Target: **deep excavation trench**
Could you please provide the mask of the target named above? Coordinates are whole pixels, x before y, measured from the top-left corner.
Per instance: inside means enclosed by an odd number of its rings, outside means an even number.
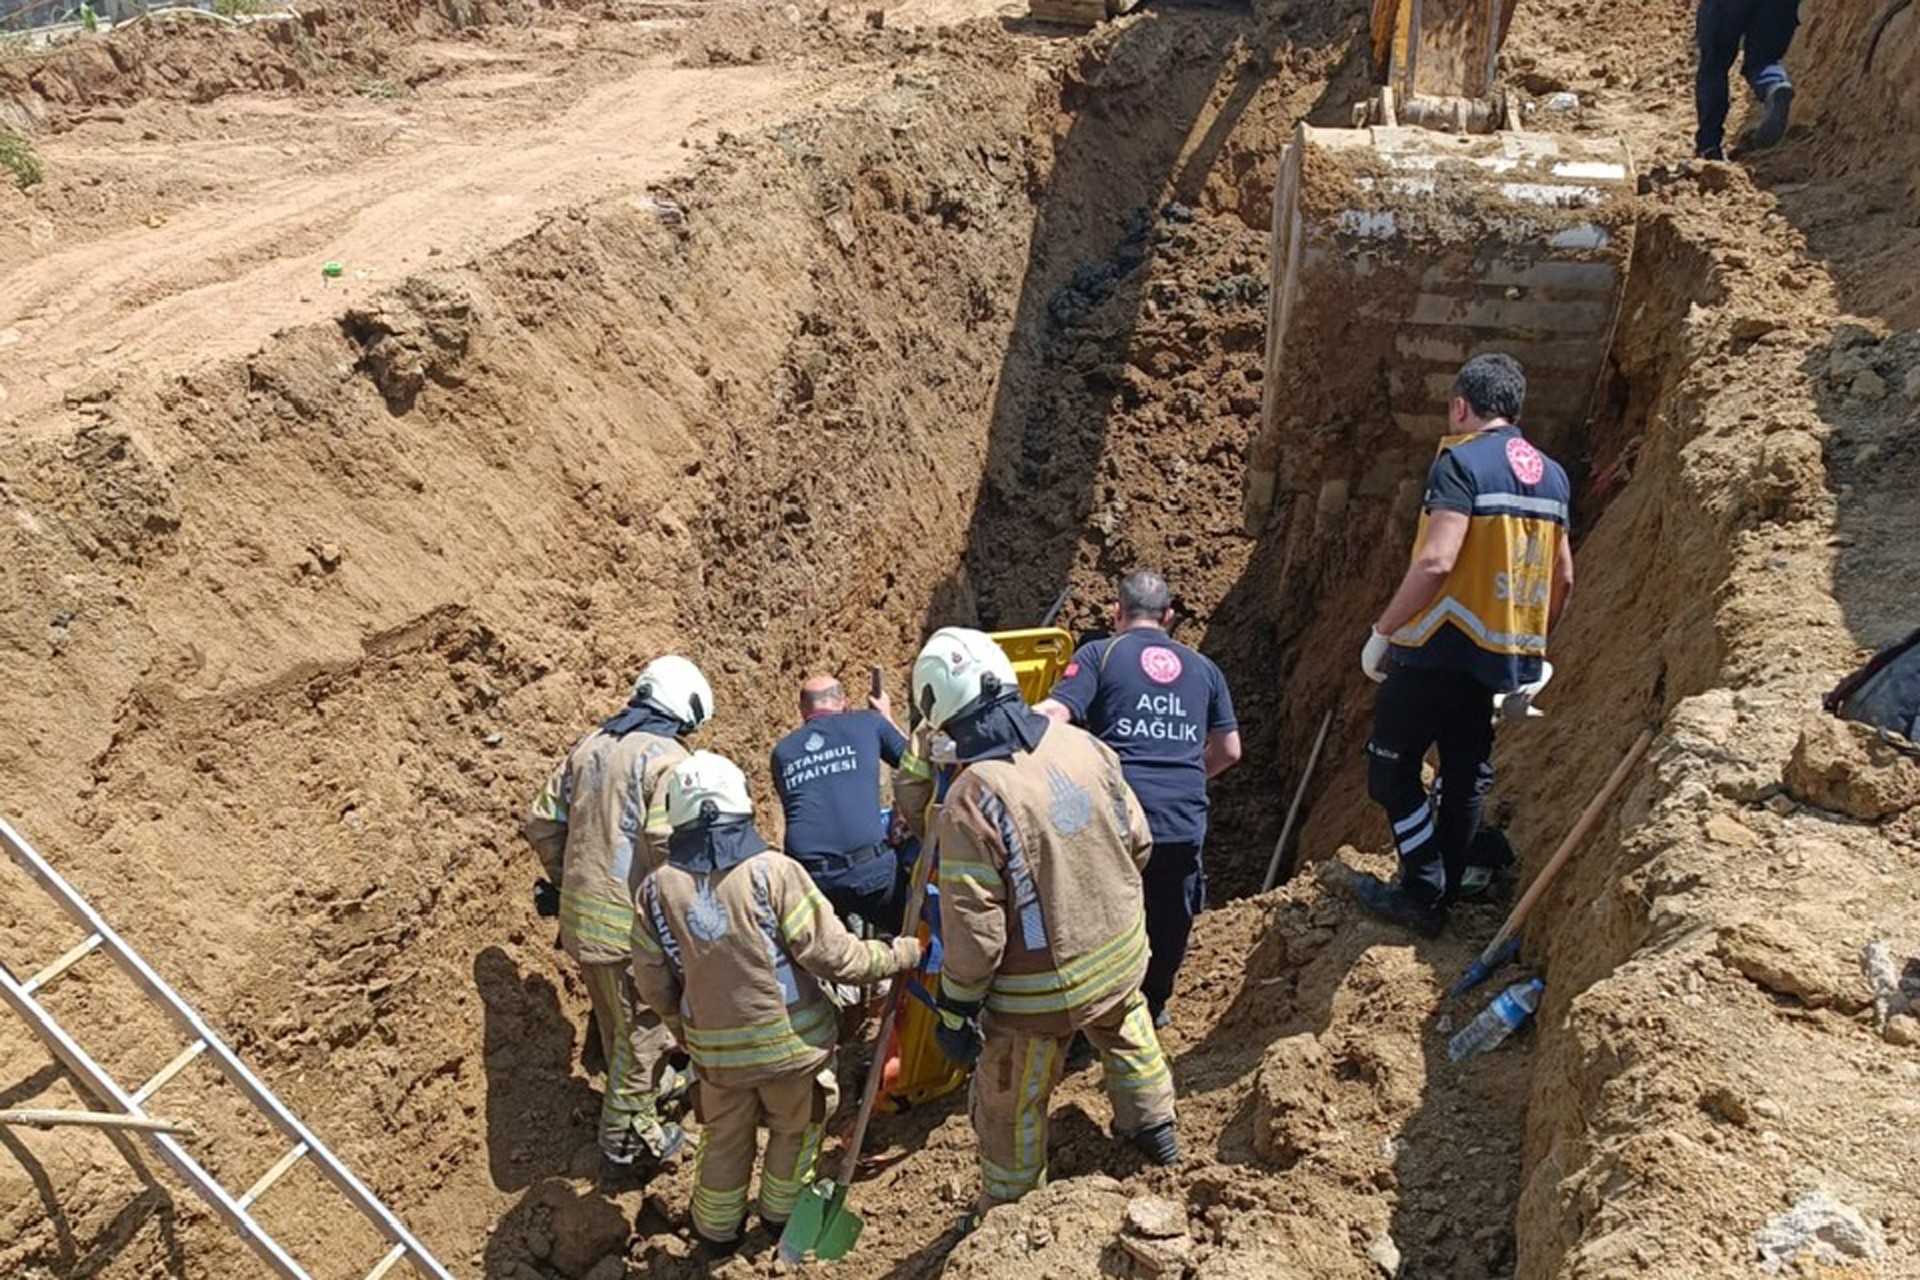
[[[823,20],[806,37],[835,56],[896,65],[871,91],[773,129],[727,138],[650,195],[579,208],[484,260],[419,276],[335,323],[287,331],[249,359],[73,398],[57,430],[0,444],[6,587],[4,805],[461,1275],[699,1275],[680,1224],[689,1171],[610,1197],[594,1188],[591,1079],[577,1063],[585,993],[528,908],[517,816],[554,758],[652,652],[678,646],[705,663],[721,704],[704,744],[759,762],[803,673],[884,661],[897,676],[928,626],[1025,624],[1069,585],[1068,625],[1097,626],[1113,574],[1143,561],[1170,573],[1188,639],[1221,661],[1234,685],[1250,754],[1215,796],[1213,895],[1169,1032],[1191,1163],[1176,1175],[1143,1172],[1108,1139],[1096,1080],[1070,1079],[1056,1108],[1053,1186],[958,1245],[945,1232],[974,1185],[964,1110],[939,1107],[880,1123],[892,1161],[855,1193],[870,1226],[848,1277],[1154,1275],[1115,1242],[1126,1197],[1151,1189],[1188,1205],[1194,1276],[1369,1277],[1396,1251],[1405,1277],[1747,1274],[1753,1229],[1817,1184],[1882,1224],[1888,1276],[1915,1269],[1911,1050],[1876,1033],[1850,966],[1868,932],[1920,942],[1907,819],[1871,823],[1800,805],[1779,784],[1812,693],[1902,621],[1877,584],[1901,580],[1901,405],[1851,393],[1860,368],[1895,385],[1920,354],[1891,308],[1836,328],[1849,305],[1772,194],[1743,178],[1653,170],[1606,404],[1579,457],[1582,578],[1548,718],[1503,734],[1494,813],[1534,869],[1641,726],[1665,727],[1654,757],[1533,923],[1526,954],[1550,984],[1538,1031],[1477,1064],[1448,1064],[1442,1030],[1473,1010],[1440,994],[1498,922],[1498,908],[1468,910],[1442,942],[1418,945],[1354,915],[1325,866],[1389,867],[1358,767],[1370,698],[1352,651],[1402,561],[1413,515],[1359,458],[1343,513],[1290,494],[1265,530],[1241,529],[1241,462],[1257,421],[1272,160],[1295,120],[1341,121],[1362,84],[1359,2],[1153,12],[1068,43],[989,25],[881,34]],[[196,1203],[107,1142],[23,1133],[0,1164],[0,1271],[31,1276],[241,1276],[253,1266]],[[1536,93],[1572,85],[1603,105],[1671,87],[1682,41],[1588,65],[1599,17],[1542,5],[1518,27],[1511,55]],[[111,980],[80,972],[57,1002],[123,1079],[149,1075],[175,1048]],[[1290,885],[1251,900],[1311,734],[1329,709],[1336,723]],[[298,1193],[265,1218],[340,1276],[361,1275],[376,1251]],[[221,1171],[243,1185],[276,1151],[210,1091],[185,1109],[227,1144]],[[11,1024],[0,1103],[53,1106],[70,1090]],[[6,961],[23,969],[71,943],[10,888],[0,907]],[[767,12],[726,33],[727,49],[776,45],[790,19]],[[1655,123],[1597,112],[1577,128],[1639,128],[1645,156],[1672,145]],[[768,1273],[766,1242],[720,1274]],[[1836,162],[1786,150],[1799,182]],[[1651,0],[1631,7],[1658,30],[1675,20]]]

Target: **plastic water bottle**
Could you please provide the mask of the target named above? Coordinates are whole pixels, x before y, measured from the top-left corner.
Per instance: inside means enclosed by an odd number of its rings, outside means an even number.
[[[1511,986],[1500,994],[1470,1023],[1451,1038],[1448,1045],[1450,1060],[1459,1061],[1485,1053],[1497,1047],[1527,1020],[1537,1008],[1544,984],[1540,979],[1534,979]]]

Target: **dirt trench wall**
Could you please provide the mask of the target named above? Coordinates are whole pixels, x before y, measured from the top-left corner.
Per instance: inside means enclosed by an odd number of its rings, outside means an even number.
[[[1754,1231],[1809,1190],[1825,1189],[1892,1231],[1894,1257],[1912,1258],[1898,1233],[1916,1206],[1898,1171],[1904,1158],[1875,1118],[1913,1064],[1876,1034],[1857,957],[1873,937],[1912,937],[1916,903],[1898,884],[1913,855],[1904,818],[1876,827],[1808,804],[1791,765],[1824,687],[1848,667],[1862,639],[1835,599],[1832,528],[1852,500],[1825,458],[1830,441],[1865,424],[1859,407],[1828,394],[1833,336],[1831,283],[1766,195],[1735,175],[1656,183],[1616,356],[1629,388],[1623,413],[1596,436],[1612,454],[1594,498],[1609,504],[1581,548],[1581,586],[1555,645],[1563,657],[1546,719],[1502,734],[1515,841],[1536,867],[1641,725],[1665,726],[1651,758],[1529,923],[1529,942],[1545,960],[1550,984],[1528,1114],[1527,1174],[1519,1216],[1519,1276],[1714,1275],[1749,1266]],[[1817,1078],[1831,1091],[1810,1093],[1793,1083]]]
[[[512,1265],[486,1254],[488,1229],[537,1178],[591,1159],[592,1104],[568,1043],[583,994],[526,905],[534,865],[515,834],[522,809],[573,736],[618,705],[640,660],[671,645],[707,664],[720,708],[705,742],[754,765],[789,718],[793,681],[806,669],[903,658],[955,562],[986,443],[988,400],[1031,223],[1029,189],[1049,159],[1029,114],[1048,101],[997,35],[973,33],[936,88],[905,73],[879,93],[762,136],[732,139],[667,188],[567,214],[485,261],[420,277],[333,325],[287,332],[249,360],[77,400],[64,427],[0,445],[4,580],[0,805],[434,1248],[469,1275]],[[235,1243],[186,1198],[168,1205],[104,1142],[68,1134],[24,1136],[5,1174],[0,1271],[62,1275],[97,1252],[125,1273],[245,1274]],[[143,1079],[178,1047],[109,977],[81,972],[51,999],[122,1080]],[[5,961],[28,971],[73,941],[10,886],[0,908]],[[232,1144],[218,1171],[242,1187],[276,1154],[268,1138],[191,1091],[175,1102]],[[37,1044],[5,1026],[12,1103],[62,1094]],[[339,1222],[268,1207],[267,1225],[365,1272]]]
[[[1920,9],[1910,4],[1896,10],[1895,0],[1864,0],[1860,4],[1803,6],[1803,22],[1787,64],[1795,76],[1802,145],[1772,163],[1784,185],[1814,179],[1812,190],[1782,192],[1797,221],[1809,226],[1815,253],[1831,259],[1851,312],[1885,317],[1900,328],[1920,327],[1920,285],[1910,267],[1920,249],[1920,169],[1913,139],[1920,130],[1920,97],[1912,90],[1920,71]]]

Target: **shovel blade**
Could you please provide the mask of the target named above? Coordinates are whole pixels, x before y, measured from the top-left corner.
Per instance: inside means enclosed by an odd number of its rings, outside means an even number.
[[[780,1260],[790,1265],[798,1265],[810,1254],[820,1257],[819,1246],[832,1219],[843,1211],[847,1192],[846,1188],[838,1186],[830,1179],[823,1179],[808,1188],[798,1201],[780,1237],[778,1251]]]
[[[838,1261],[851,1252],[858,1240],[864,1225],[860,1216],[845,1205],[844,1194],[830,1210],[814,1249],[815,1258],[824,1261]]]

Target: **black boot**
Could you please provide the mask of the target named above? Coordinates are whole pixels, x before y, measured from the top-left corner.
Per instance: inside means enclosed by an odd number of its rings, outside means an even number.
[[[1175,1125],[1173,1120],[1149,1127],[1130,1136],[1130,1141],[1151,1163],[1163,1167],[1175,1166],[1181,1161]]]
[[[1371,875],[1356,877],[1352,883],[1352,892],[1357,902],[1369,913],[1388,922],[1403,926],[1425,938],[1437,938],[1445,927],[1448,912],[1444,906],[1423,906],[1408,895],[1401,886],[1388,884]]]
[[[1779,143],[1787,131],[1795,91],[1790,83],[1773,86],[1765,96],[1763,116],[1753,132],[1751,144],[1755,149],[1769,148]]]

